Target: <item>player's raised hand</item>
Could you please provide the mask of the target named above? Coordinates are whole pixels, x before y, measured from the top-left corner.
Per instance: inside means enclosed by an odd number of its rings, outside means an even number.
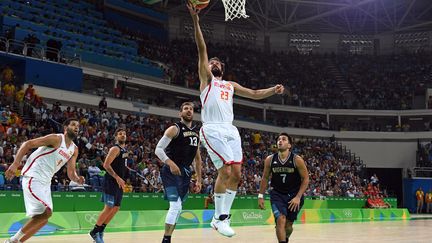
[[[122,178],[118,177],[117,176],[116,180],[119,186],[119,189],[120,187],[123,191],[124,190],[126,185],[124,180]]]
[[[264,198],[258,198],[258,202],[259,208],[264,210],[265,209],[264,202]]]
[[[299,211],[300,205],[300,198],[296,196],[296,197],[293,198],[288,204],[289,204],[288,209],[293,212],[295,212]]]
[[[195,8],[188,0],[187,7],[193,19],[198,21],[199,20],[199,16],[197,15],[200,13],[201,9],[199,9]]]
[[[275,93],[278,94],[282,94],[284,91],[284,86],[280,84],[279,84],[275,86]]]
[[[11,180],[15,177],[16,172],[17,168],[17,167],[18,166],[13,163],[8,169],[5,173],[5,175],[6,179],[10,181]]]

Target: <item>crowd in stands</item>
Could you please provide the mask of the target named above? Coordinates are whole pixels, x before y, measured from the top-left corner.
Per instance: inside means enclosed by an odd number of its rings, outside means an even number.
[[[352,104],[352,108],[357,109],[377,109],[375,108],[398,110],[412,109],[412,102],[415,95],[424,95],[426,86],[431,85],[432,70],[431,53],[426,53],[416,54],[406,54],[383,56],[367,56],[363,55],[353,56],[346,56],[340,55],[332,57],[344,75],[346,80],[353,86],[356,99]]]
[[[400,110],[413,108],[413,99],[416,94],[424,94],[425,89],[431,86],[432,61],[430,52],[378,56],[364,55],[354,55],[317,54],[301,55],[297,52],[265,52],[250,45],[240,43],[234,44],[212,43],[210,36],[207,41],[209,57],[216,56],[220,57],[226,64],[225,79],[235,81],[250,88],[265,88],[277,83],[285,84],[286,90],[284,104],[297,106],[321,108],[378,109],[388,110],[393,109]],[[197,66],[197,51],[193,38],[176,39],[169,42],[151,38],[146,34],[136,30],[124,29],[118,30],[118,26],[103,18],[102,9],[98,8],[91,8],[89,4],[76,5],[67,3],[71,10],[70,16],[63,16],[68,24],[66,30],[86,36],[90,33],[101,34],[93,37],[99,41],[92,43],[75,43],[71,46],[79,45],[84,50],[106,53],[113,51],[114,56],[121,57],[127,53],[132,61],[142,60],[141,56],[158,62],[165,68],[166,78],[169,82],[178,85],[194,88],[198,87]],[[44,5],[22,1],[14,5],[12,0],[4,11],[18,11],[18,16],[31,22],[42,21],[38,18],[28,16],[17,10],[24,10],[33,7],[39,11],[44,9]],[[61,36],[62,28],[57,26],[57,15],[46,14],[42,22],[53,28],[48,31]],[[81,10],[87,12],[91,21],[70,22],[76,14],[76,6],[80,6]],[[340,75],[352,90],[348,94],[337,82]],[[106,35],[113,37],[111,45],[105,46]],[[95,0],[88,1],[97,6],[101,5],[103,1]],[[53,3],[54,8],[61,8],[63,3]],[[136,4],[141,1],[129,0],[129,2]],[[136,47],[140,56],[135,55]],[[336,71],[331,68],[336,66]]]
[[[52,188],[59,191],[80,189],[99,191],[104,183],[103,178],[105,172],[102,165],[109,148],[113,145],[113,132],[119,126],[125,126],[128,136],[128,148],[129,154],[127,160],[128,166],[137,171],[146,178],[142,178],[135,173],[129,171],[127,183],[127,191],[140,192],[151,192],[158,193],[163,191],[160,169],[163,164],[153,153],[158,140],[163,134],[164,130],[173,123],[176,119],[153,116],[153,115],[140,116],[132,114],[123,114],[106,110],[104,105],[100,106],[100,110],[86,109],[75,107],[65,107],[56,101],[49,110],[44,105],[38,108],[33,107],[33,119],[19,123],[9,120],[1,124],[0,135],[0,174],[4,172],[12,162],[19,147],[24,141],[47,134],[61,131],[61,122],[66,119],[72,117],[78,118],[81,125],[79,137],[75,140],[79,150],[79,157],[77,161],[77,169],[80,175],[86,176],[86,188],[71,185],[66,172],[66,168],[61,169],[54,177],[52,181]],[[335,196],[362,197],[364,193],[363,188],[365,184],[361,176],[362,163],[353,159],[337,143],[330,139],[307,139],[297,138],[293,151],[302,156],[307,164],[311,178],[311,183],[305,195],[312,196]],[[245,129],[240,129],[244,152],[244,164],[241,182],[239,186],[239,194],[257,194],[262,176],[263,164],[265,157],[277,151],[276,142],[276,134]],[[217,172],[204,150],[201,155],[203,160],[202,171],[202,193],[212,193]],[[12,182],[4,182],[6,189],[20,189],[19,170],[17,176]],[[191,189],[197,180],[194,171]],[[6,110],[6,106],[2,104],[0,110]]]
[[[416,94],[424,95],[425,89],[432,85],[431,80],[432,67],[431,54],[426,52],[415,54],[404,54],[384,56],[353,56],[317,54],[301,55],[295,52],[280,52],[266,53],[257,49],[252,49],[249,45],[219,44],[207,41],[209,57],[218,56],[226,63],[225,79],[235,81],[250,88],[264,88],[276,83],[283,83],[286,88],[285,104],[306,107],[345,109],[378,109],[387,110],[392,109],[399,110],[412,108],[413,98]],[[194,41],[190,39],[177,39],[167,43],[143,37],[141,41],[139,53],[153,60],[160,61],[168,66],[167,77],[171,83],[193,88],[198,87],[197,66],[197,53]],[[338,73],[342,75],[347,84],[353,89],[352,94],[344,92],[336,83]],[[330,70],[329,65],[335,64],[339,70],[336,74]]]
[[[365,196],[367,196],[366,206],[369,208],[389,208],[391,207],[389,203],[385,202],[384,198],[388,196],[381,192],[378,178],[375,173],[371,178],[370,182],[367,185],[365,193]]]

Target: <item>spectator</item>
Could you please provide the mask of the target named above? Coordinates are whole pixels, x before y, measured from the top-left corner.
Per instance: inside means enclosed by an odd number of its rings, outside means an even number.
[[[120,84],[118,82],[116,86],[114,89],[114,97],[120,99],[122,98],[122,89]]]
[[[208,209],[210,204],[214,204],[213,194],[212,193],[208,193],[208,194],[204,201],[204,208],[207,209]]]
[[[418,214],[422,212],[423,208],[424,197],[424,193],[421,187],[419,187],[419,188],[416,192],[417,205],[416,212]]]
[[[84,192],[86,191],[85,187],[89,186],[85,184],[81,185],[76,182],[72,181],[70,181],[69,184],[69,190],[73,192]]]
[[[124,193],[129,193],[133,192],[133,186],[132,186],[130,178],[127,178],[124,190],[123,189]]]
[[[374,186],[378,185],[379,181],[377,176],[375,175],[377,174],[373,174],[373,177],[372,175],[370,179],[373,186]]]
[[[7,105],[13,106],[14,102],[15,94],[15,85],[10,81],[9,81],[3,86],[4,102]]]
[[[107,102],[105,97],[102,97],[101,101],[99,103],[99,111],[101,112],[105,112],[107,109]]]
[[[88,168],[88,170],[89,178],[91,186],[97,191],[100,191],[102,186],[103,186],[103,178],[101,175],[101,170],[96,166],[96,162],[94,161],[93,160]]]
[[[24,99],[25,91],[23,86],[21,85],[19,89],[16,93],[15,96],[15,100],[18,105],[18,113],[21,115],[23,115],[24,109]]]
[[[0,80],[6,83],[11,82],[12,82],[14,77],[14,72],[10,66],[6,65],[3,69],[1,75],[1,79],[3,80]]]
[[[432,188],[430,188],[428,193],[426,193],[425,201],[427,206],[426,213],[432,213]]]

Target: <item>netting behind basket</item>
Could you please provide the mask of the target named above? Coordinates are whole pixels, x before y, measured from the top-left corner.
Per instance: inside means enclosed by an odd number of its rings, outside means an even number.
[[[246,14],[245,3],[246,5],[246,0],[222,0],[225,10],[225,21],[232,20],[235,18],[239,18],[244,17],[242,18],[247,18],[250,17]]]

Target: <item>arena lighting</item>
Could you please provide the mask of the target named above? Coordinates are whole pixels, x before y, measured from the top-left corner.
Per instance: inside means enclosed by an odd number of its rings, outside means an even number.
[[[414,118],[409,118],[410,121],[421,121],[424,119],[420,117],[412,117]]]
[[[395,39],[394,44],[399,47],[402,47],[416,50],[416,51],[429,45],[429,36],[427,32],[412,32],[408,33],[405,33],[395,34]]]
[[[292,47],[296,47],[300,54],[306,54],[310,53],[313,49],[320,46],[320,36],[319,34],[301,33],[291,33],[290,35],[289,46]]]
[[[229,28],[231,29],[228,29],[229,36],[234,39],[241,40],[252,41],[256,41],[257,37],[257,35],[255,31],[251,30],[247,30],[234,28]]]

